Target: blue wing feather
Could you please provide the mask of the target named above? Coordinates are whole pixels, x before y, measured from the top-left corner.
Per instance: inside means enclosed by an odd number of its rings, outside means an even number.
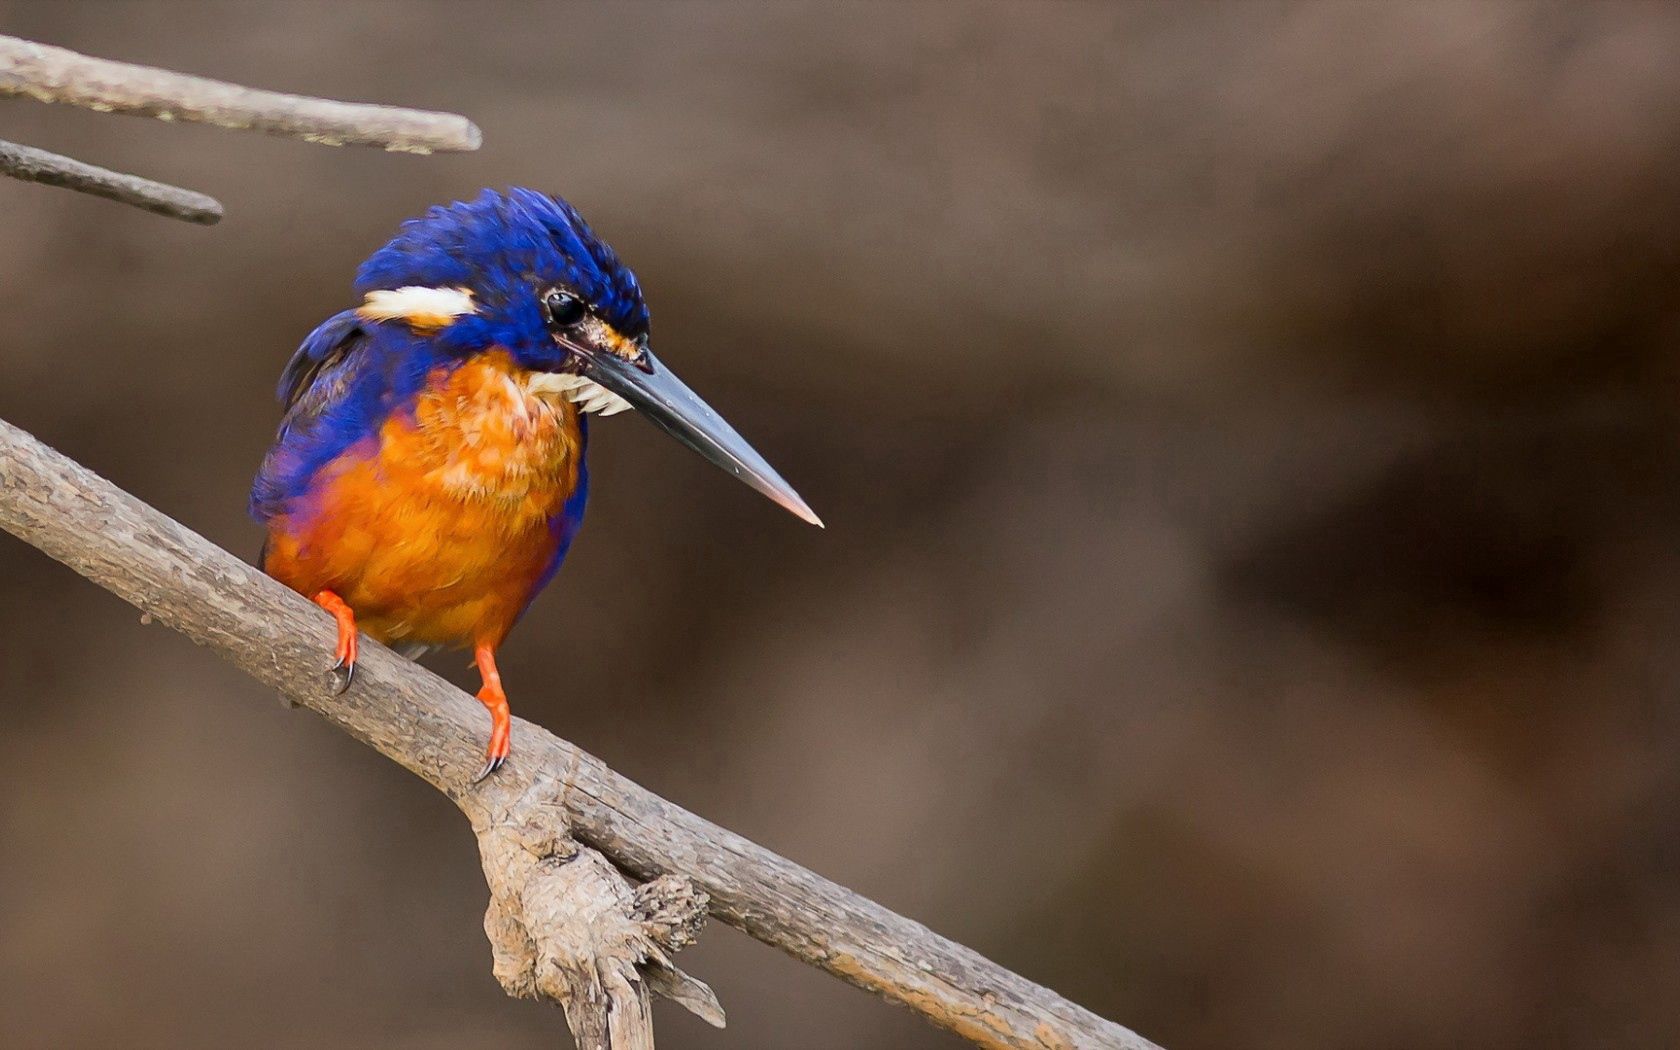
[[[294,353],[284,369],[277,390],[277,398],[290,410],[324,367],[335,358],[344,356],[352,338],[360,333],[361,321],[355,310],[345,310],[325,321],[309,334]]]
[[[319,469],[363,437],[371,434],[418,391],[429,371],[443,360],[441,352],[407,330],[394,325],[363,325],[354,311],[344,311],[321,325],[306,338],[286,367],[278,392],[287,409],[276,439],[259,470],[250,497],[250,512],[261,522],[286,512],[295,500],[307,494],[309,483]]]

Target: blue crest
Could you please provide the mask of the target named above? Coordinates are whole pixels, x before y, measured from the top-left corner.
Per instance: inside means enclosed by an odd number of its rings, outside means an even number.
[[[502,321],[541,331],[535,292],[560,284],[580,295],[601,317],[627,338],[638,339],[648,334],[649,314],[637,279],[567,201],[533,190],[515,187],[504,193],[486,189],[474,200],[433,207],[422,216],[405,222],[397,236],[367,259],[357,272],[356,293],[410,286],[471,288],[479,299],[503,314]],[[503,332],[477,332],[470,322],[456,338],[504,336]]]

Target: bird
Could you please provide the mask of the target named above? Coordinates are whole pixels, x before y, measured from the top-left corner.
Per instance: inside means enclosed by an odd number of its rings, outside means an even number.
[[[437,206],[408,221],[355,272],[352,305],[309,332],[285,366],[277,391],[284,415],[251,487],[249,511],[265,530],[260,568],[330,613],[338,628],[331,682],[340,694],[354,682],[360,631],[412,657],[435,648],[470,648],[482,683],[477,695],[492,719],[489,741],[475,784],[501,768],[511,751],[511,714],[495,655],[532,600],[553,579],[582,524],[590,483],[586,459],[591,418],[634,412],[809,524],[823,525],[804,499],[736,432],[649,349],[650,314],[636,276],[564,198],[528,188],[508,188]]]

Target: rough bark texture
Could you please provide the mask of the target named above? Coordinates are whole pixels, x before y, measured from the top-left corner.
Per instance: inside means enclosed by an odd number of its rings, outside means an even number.
[[[319,609],[238,559],[7,424],[0,422],[0,525],[332,722],[432,784],[456,802],[478,829],[492,891],[490,931],[498,976],[515,995],[566,987],[581,1035],[598,1045],[635,1046],[645,1024],[647,986],[678,986],[694,999],[692,980],[669,972],[665,953],[692,933],[685,887],[626,900],[614,866],[645,880],[677,875],[706,896],[713,915],[843,979],[905,1005],[982,1046],[1058,1050],[1109,1048],[1144,1050],[1155,1045],[903,917],[648,792],[566,741],[520,720],[509,765],[480,785],[469,783],[481,760],[485,719],[480,704],[424,669],[373,643],[366,644],[354,688],[335,696],[323,667],[335,637],[331,622]],[[585,928],[601,951],[592,966],[565,932]],[[598,988],[607,994],[607,1009],[586,1006]],[[572,898],[578,886],[592,886],[586,900]]]
[[[70,189],[127,204],[168,217],[204,225],[216,224],[224,216],[221,204],[212,198],[194,191],[91,165],[57,154],[27,146],[0,141],[0,173],[17,179]]]
[[[504,814],[485,825],[475,824],[491,899],[484,925],[492,947],[494,976],[515,997],[544,998],[561,1003],[580,1050],[652,1050],[650,990],[674,989],[669,996],[715,1026],[723,1027],[723,1012],[709,988],[672,967],[668,953],[688,944],[704,919],[706,898],[683,879],[666,876],[635,889],[601,853],[580,845],[555,827],[565,827],[563,816],[530,805],[525,815]],[[654,981],[644,974],[655,969],[668,981]]]
[[[340,102],[249,88],[205,78],[87,56],[60,48],[0,35],[0,95],[23,95],[45,102],[65,103],[102,111],[204,123],[299,138],[328,145],[368,145],[401,152],[471,151],[480,147],[481,133],[472,122],[459,115],[366,104]]]

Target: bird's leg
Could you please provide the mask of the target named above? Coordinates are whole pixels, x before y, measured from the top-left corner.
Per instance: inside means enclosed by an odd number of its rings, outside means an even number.
[[[348,689],[354,676],[358,652],[358,635],[354,612],[337,594],[330,590],[322,590],[314,595],[312,600],[330,613],[337,623],[338,637],[335,653],[336,661],[329,671],[337,681],[336,694],[341,694]]]
[[[495,662],[493,645],[481,643],[475,647],[475,662],[481,676],[482,685],[477,697],[489,711],[492,721],[492,727],[485,765],[472,782],[479,783],[502,766],[510,752],[511,725],[510,710]]]

